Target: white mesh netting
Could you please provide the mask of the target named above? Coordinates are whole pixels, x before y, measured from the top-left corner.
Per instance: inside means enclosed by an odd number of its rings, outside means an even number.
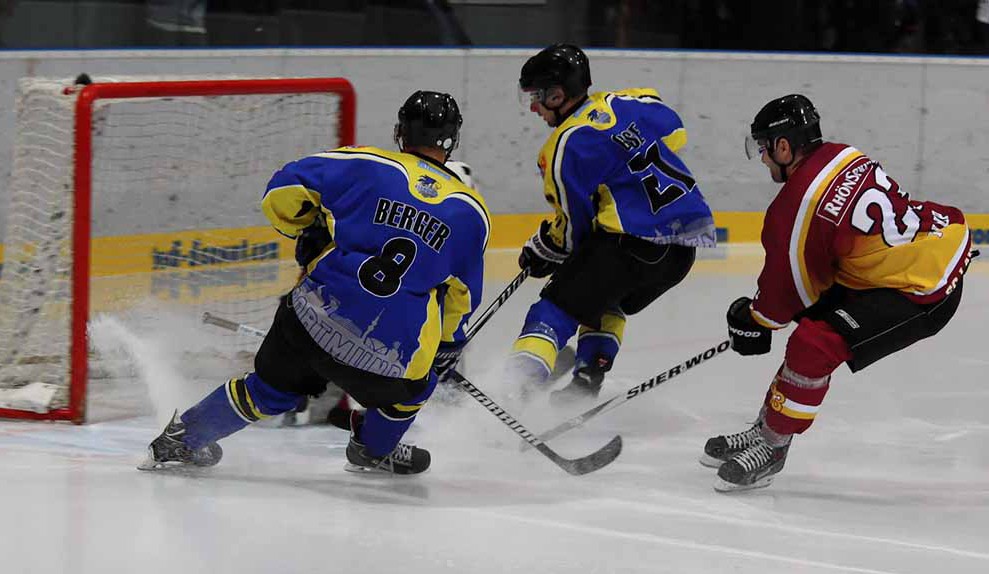
[[[306,94],[238,95],[97,100],[92,114],[92,244],[90,318],[105,314],[124,317],[131,328],[153,333],[167,316],[194,324],[204,310],[266,330],[280,293],[292,285],[296,269],[288,248],[266,224],[258,205],[270,174],[288,161],[341,145],[337,130],[340,119],[339,97],[331,92]],[[67,401],[73,254],[71,244],[73,211],[73,130],[75,95],[63,93],[71,80],[21,80],[17,108],[17,128],[4,241],[4,262],[0,278],[0,404],[14,392],[42,389],[55,392],[50,405],[26,408],[41,410],[63,407]],[[245,358],[258,347],[258,339],[202,325],[209,333],[208,344],[184,351]],[[90,348],[90,411],[101,395],[100,382],[114,371]],[[111,393],[103,395],[108,403],[117,400]]]

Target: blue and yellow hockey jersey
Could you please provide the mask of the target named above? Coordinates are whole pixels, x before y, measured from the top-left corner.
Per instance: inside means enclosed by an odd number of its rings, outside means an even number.
[[[550,231],[557,248],[568,254],[592,231],[597,229],[636,236],[653,242],[705,247],[715,245],[715,232],[712,214],[692,174],[676,153],[686,142],[686,132],[678,115],[660,99],[656,91],[649,89],[631,89],[622,91],[595,93],[554,131],[540,151],[538,165],[544,180],[544,195],[557,213]]]
[[[380,375],[417,379],[427,375],[440,341],[463,341],[465,324],[482,297],[483,257],[490,231],[489,213],[481,196],[441,165],[415,155],[367,147],[346,147],[315,155],[287,164],[270,179],[261,208],[276,230],[293,238],[322,212],[333,240],[319,257],[309,265],[308,275],[292,293],[293,308],[314,340],[339,362]]]

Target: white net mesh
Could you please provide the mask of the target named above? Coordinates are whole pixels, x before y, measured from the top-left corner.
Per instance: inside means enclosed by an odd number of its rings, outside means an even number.
[[[91,317],[106,314],[123,316],[138,329],[155,330],[164,316],[196,318],[206,311],[263,329],[268,327],[279,294],[290,288],[296,273],[290,245],[270,229],[259,209],[260,197],[271,174],[286,162],[341,145],[337,131],[340,120],[339,97],[331,92],[306,94],[238,95],[97,100],[93,113],[92,210]],[[39,389],[39,382],[55,392],[51,403],[33,410],[62,408],[68,398],[72,256],[74,94],[63,93],[70,81],[29,79],[20,81],[16,138],[0,287],[0,406],[11,407],[10,393]],[[260,340],[207,326],[210,345],[197,351],[225,356],[251,356]],[[91,406],[108,369],[90,349]]]

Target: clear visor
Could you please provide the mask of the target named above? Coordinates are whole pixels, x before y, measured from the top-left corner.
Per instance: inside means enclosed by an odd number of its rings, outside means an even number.
[[[520,104],[524,109],[529,110],[534,102],[538,102],[542,100],[544,92],[544,90],[534,89],[526,90],[519,86],[518,89],[518,100]]]
[[[745,149],[746,157],[750,160],[757,158],[761,158],[762,154],[767,150],[767,142],[764,140],[756,140],[750,134],[745,136]]]

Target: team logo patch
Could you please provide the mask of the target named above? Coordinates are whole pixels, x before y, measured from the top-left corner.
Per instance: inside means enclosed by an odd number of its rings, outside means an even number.
[[[434,198],[438,196],[438,191],[440,186],[439,182],[435,179],[426,175],[421,175],[415,185],[415,189],[422,195],[429,198]]]
[[[786,397],[782,393],[778,391],[775,382],[771,385],[770,392],[770,407],[777,412],[781,412],[786,401]]]
[[[597,110],[591,110],[588,114],[588,119],[593,122],[603,124],[611,122],[611,115],[606,112]]]

